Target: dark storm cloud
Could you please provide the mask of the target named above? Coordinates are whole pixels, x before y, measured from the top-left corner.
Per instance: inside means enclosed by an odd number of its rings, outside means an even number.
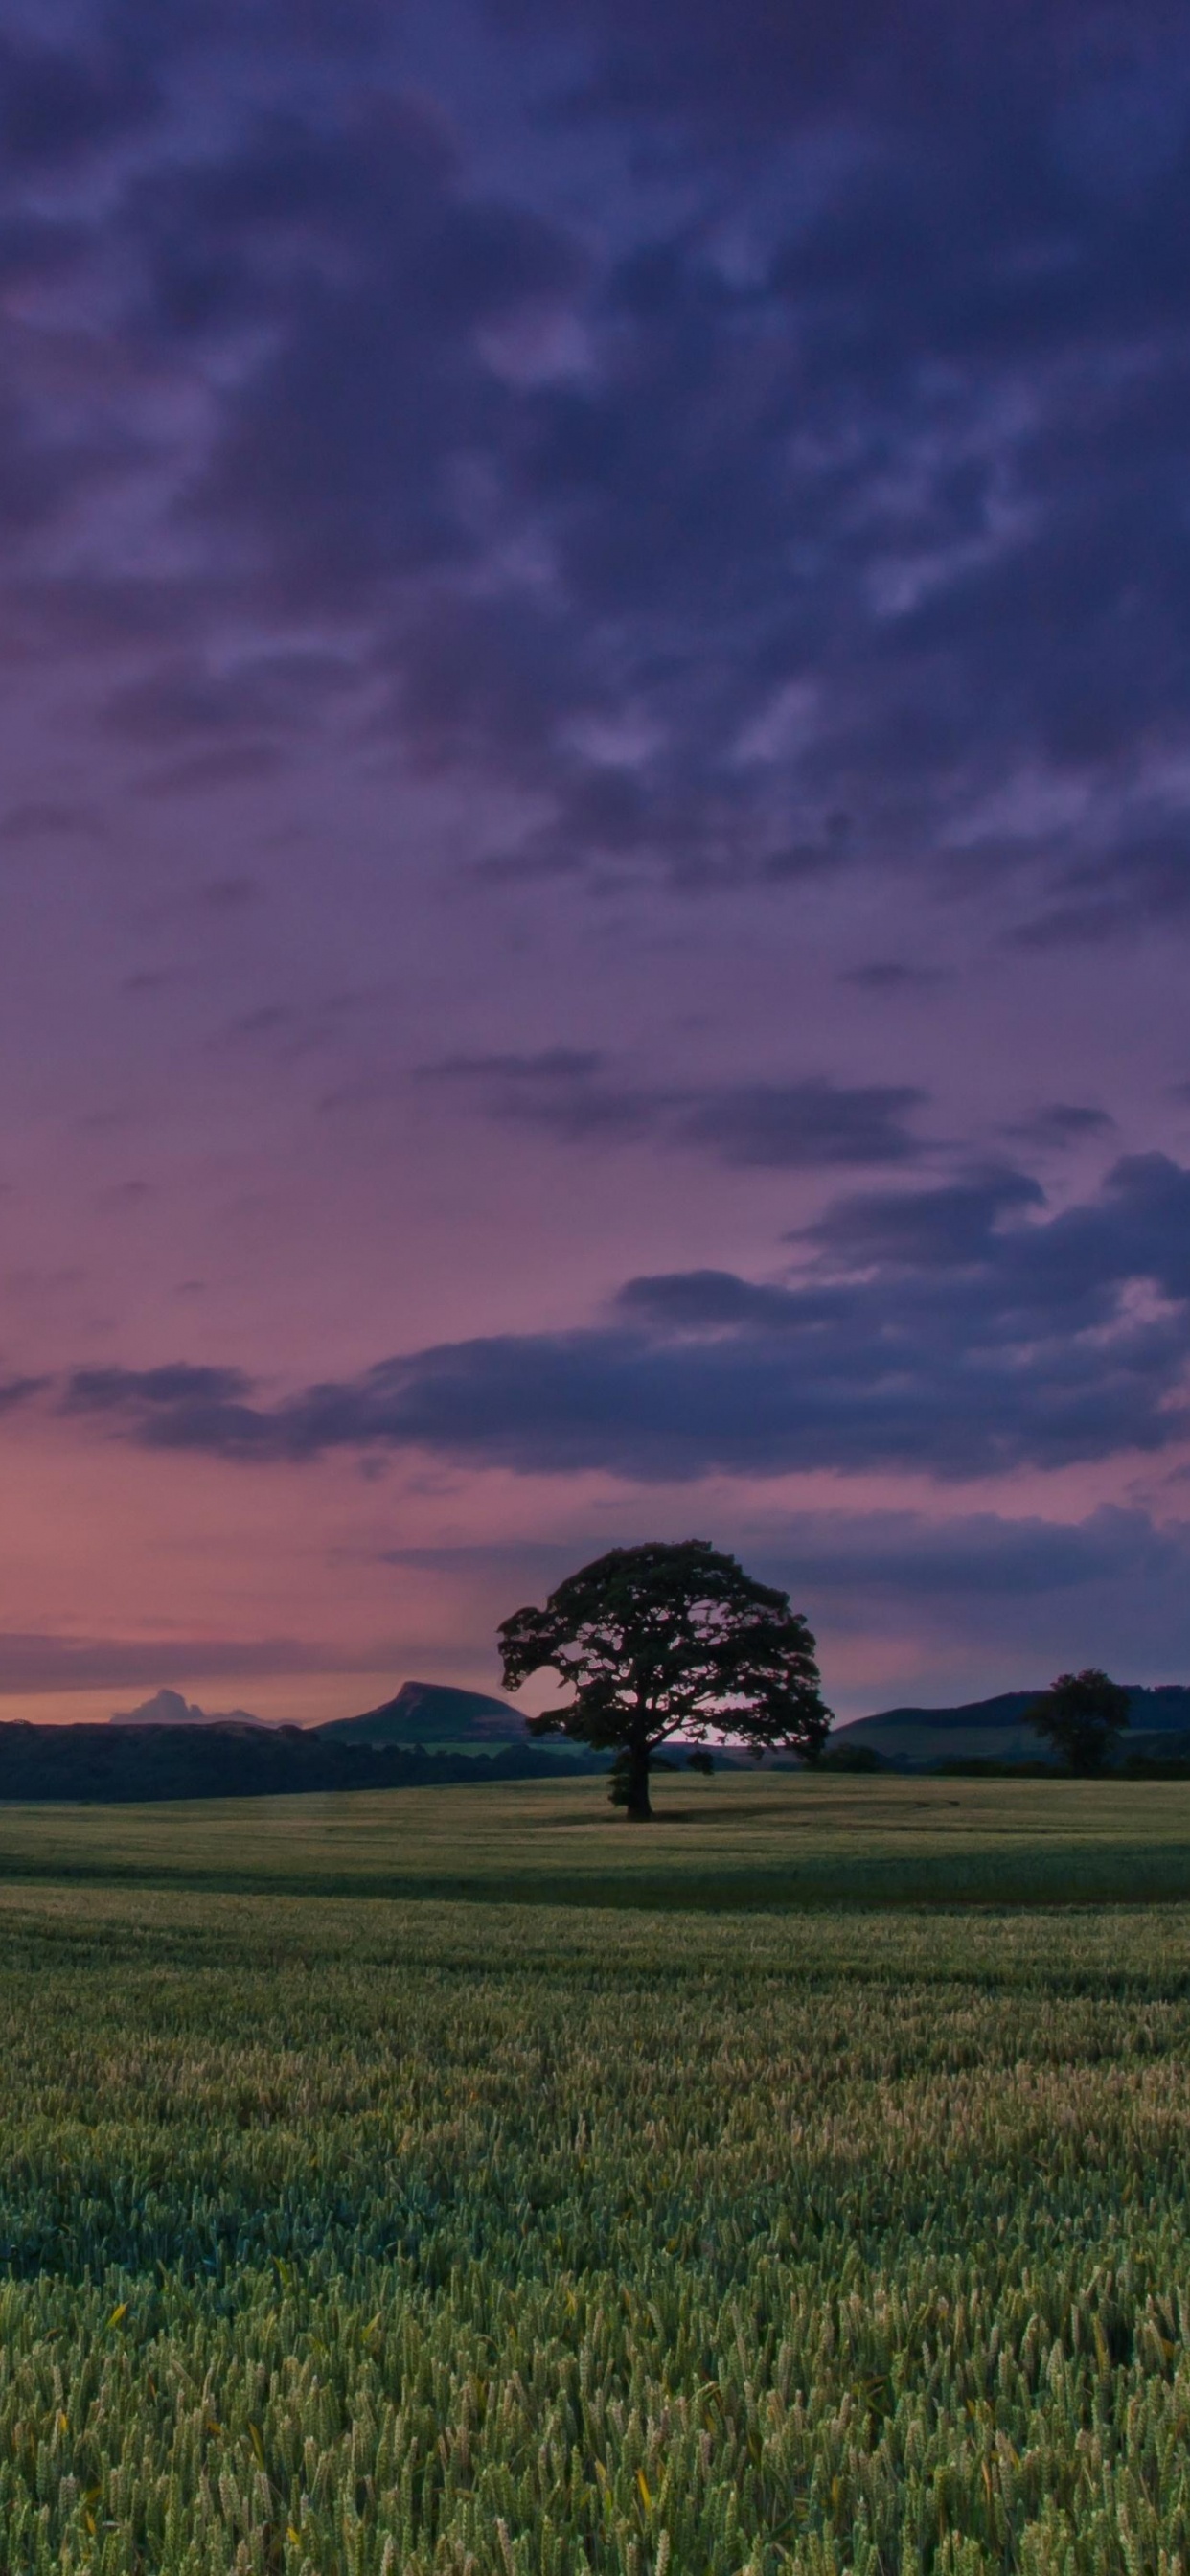
[[[911,1159],[921,1150],[906,1121],[926,1097],[912,1086],[844,1085],[819,1076],[788,1083],[744,1083],[692,1088],[625,1085],[610,1078],[599,1052],[558,1048],[533,1055],[458,1056],[421,1069],[420,1081],[459,1090],[495,1119],[541,1127],[568,1143],[620,1142],[645,1137],[664,1146],[697,1150],[731,1168],[806,1170],[836,1166],[893,1164]]]
[[[151,676],[112,693],[104,713],[110,729],[150,748],[223,739],[259,729],[296,730],[309,721],[312,702],[326,697],[345,678],[342,661],[328,654],[296,652],[267,656],[241,657],[234,666],[217,673],[189,656],[156,666]]]
[[[887,1654],[890,1638],[911,1634],[929,1672],[901,1695],[935,1703],[979,1695],[998,1683],[1040,1687],[1056,1670],[1093,1659],[1135,1681],[1159,1680],[1184,1670],[1190,1647],[1190,1524],[1156,1525],[1145,1512],[1108,1507],[1073,1522],[981,1512],[936,1518],[914,1511],[797,1511],[768,1518],[737,1517],[720,1501],[723,1541],[765,1580],[787,1590],[816,1627],[830,1664],[842,1638],[878,1637]],[[478,1591],[496,1617],[515,1599],[540,1599],[574,1565],[604,1552],[607,1529],[580,1523],[555,1542],[502,1540],[485,1545],[402,1547],[381,1551],[378,1559]],[[642,1495],[635,1507],[622,1499],[617,1527],[624,1541],[656,1531],[657,1500]],[[983,1670],[967,1661],[977,1648]]]
[[[877,1602],[882,1613],[890,1601],[934,1608],[945,1618],[947,1604],[986,1602],[1002,1617],[1005,1601],[1082,1591],[1105,1584],[1180,1586],[1182,1623],[1190,1629],[1186,1576],[1190,1568],[1190,1531],[1184,1523],[1161,1529],[1143,1511],[1104,1507],[1076,1523],[979,1511],[936,1520],[915,1511],[799,1511],[748,1527],[746,1538],[731,1538],[773,1581],[814,1598],[829,1597],[832,1622],[849,1602],[863,1617]],[[553,1542],[517,1540],[388,1548],[378,1553],[379,1562],[442,1574],[519,1576],[551,1586],[584,1550],[593,1557],[603,1544],[597,1528]]]
[[[673,1094],[615,1083],[607,1077],[604,1058],[598,1051],[555,1048],[533,1054],[461,1055],[421,1068],[417,1078],[421,1084],[455,1092],[494,1120],[539,1128],[569,1144],[623,1141],[656,1134],[673,1101]]]
[[[854,1266],[885,1265],[914,1268],[961,1267],[989,1260],[1002,1220],[1045,1204],[1040,1184],[1023,1173],[1008,1168],[991,1168],[943,1185],[914,1193],[856,1195],[838,1201],[800,1238],[818,1245],[828,1259],[842,1259]]]
[[[354,676],[341,656],[297,650],[269,655],[239,656],[231,667],[209,668],[194,654],[161,657],[150,676],[115,688],[102,713],[105,730],[146,753],[179,754],[141,772],[134,781],[136,793],[145,798],[169,798],[224,789],[269,776],[282,767],[285,752],[301,742]]]
[[[143,124],[158,106],[158,92],[143,51],[125,36],[99,34],[74,49],[22,39],[8,33],[0,38],[0,155],[17,169],[45,172],[110,143]]]
[[[794,1516],[782,1535],[782,1547],[797,1564],[799,1580],[825,1594],[860,1589],[869,1600],[875,1595],[930,1604],[944,1612],[947,1602],[985,1600],[1003,1611],[1005,1602],[1092,1589],[1109,1582],[1118,1588],[1139,1583],[1183,1586],[1190,1566],[1190,1534],[1183,1525],[1159,1530],[1145,1512],[1106,1506],[1076,1524],[977,1512],[938,1523],[914,1513],[807,1514]]]
[[[1178,817],[1154,829],[1125,831],[1107,852],[1057,872],[1057,900],[1019,924],[1013,934],[1014,944],[1024,949],[1047,950],[1107,944],[1145,924],[1175,928],[1190,912],[1190,821]]]
[[[981,1695],[989,1683],[975,1680],[967,1657],[978,1647],[988,1668],[1017,1686],[1041,1683],[1057,1670],[1094,1660],[1134,1681],[1160,1681],[1184,1670],[1190,1642],[1190,1526],[1183,1522],[1158,1527],[1143,1511],[1106,1507],[1075,1523],[977,1513],[937,1522],[915,1513],[797,1513],[781,1526],[778,1546],[761,1532],[750,1543],[749,1560],[806,1604],[832,1637],[909,1631],[930,1644],[930,1683],[902,1695],[931,1702]]]
[[[112,723],[161,735],[183,756],[156,783],[174,794],[195,783],[193,731],[226,690],[226,622],[335,629],[342,649],[308,672],[308,696],[263,688],[268,745],[309,727],[357,672],[376,732],[423,771],[465,773],[533,800],[477,853],[501,869],[656,869],[687,890],[747,874],[776,890],[855,865],[933,866],[957,886],[1002,872],[1033,944],[1105,937],[1134,920],[1185,921],[1190,538],[1184,507],[1184,245],[1190,220],[1190,43],[1182,15],[1145,0],[1123,20],[1073,8],[798,11],[594,0],[463,12],[451,50],[419,12],[104,8],[92,0],[71,37],[8,39],[0,134],[0,253],[54,264],[67,296],[4,324],[0,485],[25,552],[16,595],[48,632],[174,652],[173,680],[120,681]],[[115,514],[104,564],[69,569],[30,543],[87,493],[136,491],[151,477],[169,578],[121,555]],[[84,156],[106,179],[50,220],[40,173]],[[100,293],[108,327],[102,386],[73,322]],[[477,100],[493,26],[503,90],[489,118]],[[1085,791],[1057,827],[1041,790],[1056,781]],[[262,686],[245,673],[242,729]]]
[[[684,1142],[708,1149],[730,1166],[789,1169],[897,1162],[912,1158],[918,1149],[905,1124],[907,1114],[921,1105],[924,1095],[910,1086],[844,1086],[822,1079],[790,1084],[755,1084],[727,1087],[707,1095],[688,1112],[679,1131]]]
[[[1161,1451],[1190,1430],[1190,1173],[1159,1154],[1120,1161],[1094,1200],[1039,1218],[1034,1187],[1009,1173],[902,1201],[850,1200],[816,1231],[834,1265],[786,1286],[711,1271],[638,1278],[622,1288],[606,1325],[560,1333],[494,1337],[429,1348],[266,1406],[238,1371],[187,1367],[79,1372],[69,1386],[68,1407],[150,1447],[210,1451],[232,1460],[304,1460],[340,1447],[421,1449],[475,1464],[542,1472],[602,1469],[645,1482],[730,1472],[762,1475],[811,1468],[912,1467],[940,1477],[973,1476],[1024,1465],[1052,1467],[1133,1450]]]
[[[945,841],[948,823],[1016,764],[1092,773],[1136,750],[1147,715],[1179,732],[1186,677],[1187,543],[1180,509],[1183,378],[1179,242],[1185,225],[1185,52],[1172,21],[1144,12],[1114,55],[1059,12],[1005,29],[999,12],[930,13],[914,32],[874,11],[840,36],[785,34],[767,11],[733,34],[656,8],[641,20],[614,9],[583,18],[603,31],[609,55],[587,98],[588,114],[675,125],[688,112],[703,145],[736,139],[746,100],[764,101],[757,130],[837,144],[835,176],[766,245],[762,218],[752,224],[752,264],[729,278],[693,230],[625,258],[607,288],[621,334],[603,381],[541,396],[535,476],[574,589],[607,615],[630,608],[644,633],[659,604],[724,644],[740,619],[733,674],[695,745],[706,852],[732,849],[732,827],[711,828],[732,718],[744,726],[743,700],[813,673],[822,698],[797,762],[801,803],[840,801],[859,818],[850,848]],[[777,825],[762,796],[736,785],[735,856]],[[1110,828],[1099,863],[1127,906],[1134,888]],[[1047,834],[1016,821],[1016,849],[1048,855]],[[1132,137],[1127,167],[1109,137],[1114,102]],[[661,698],[676,712],[672,659]],[[644,829],[666,822],[662,792]]]
[[[45,1389],[48,1382],[44,1377],[18,1376],[0,1379],[0,1415],[9,1412],[24,1404]]]
[[[509,396],[476,339],[556,299],[575,282],[579,261],[563,233],[524,206],[470,203],[456,190],[454,160],[442,126],[424,112],[395,101],[338,138],[264,131],[206,178],[199,202],[176,182],[177,216],[160,237],[155,309],[159,327],[201,334],[260,315],[276,325],[273,351],[228,405],[221,437],[194,503],[204,517],[240,529],[258,546],[284,599],[323,606],[368,604],[386,580],[466,566],[482,549],[456,485],[469,460],[498,466],[508,433]],[[207,275],[195,276],[196,254],[206,248],[213,259]]]
[[[1039,1147],[1064,1150],[1096,1138],[1106,1138],[1112,1131],[1115,1123],[1109,1114],[1100,1108],[1086,1104],[1055,1102],[1040,1106],[1029,1118],[1015,1122],[1004,1131],[1016,1141]]]
[[[209,1448],[231,1456],[263,1454],[268,1445],[261,1418],[247,1403],[252,1383],[241,1371],[176,1363],[144,1371],[129,1371],[119,1367],[81,1370],[72,1376],[63,1403],[67,1414],[109,1416],[118,1424],[129,1414],[135,1418],[139,1436],[146,1446]]]

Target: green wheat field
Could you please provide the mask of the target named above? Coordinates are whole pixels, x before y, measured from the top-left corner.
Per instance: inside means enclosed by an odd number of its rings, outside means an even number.
[[[984,2576],[1181,2576],[1190,2549],[1190,1787],[1166,1784],[768,1778],[661,1782],[656,1829],[625,1826],[598,1781],[153,1808],[0,1810],[0,2571],[292,2571],[292,2576],[777,2576]]]

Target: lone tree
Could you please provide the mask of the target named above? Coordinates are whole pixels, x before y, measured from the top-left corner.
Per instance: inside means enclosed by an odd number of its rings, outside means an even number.
[[[551,1668],[574,1692],[571,1701],[527,1721],[533,1735],[560,1733],[591,1747],[619,1752],[628,1819],[650,1819],[649,1763],[658,1746],[677,1734],[701,1743],[711,1731],[738,1740],[757,1758],[769,1747],[791,1748],[812,1762],[822,1749],[832,1718],[822,1699],[813,1635],[786,1595],[749,1577],[734,1558],[696,1540],[614,1550],[567,1578],[541,1608],[525,1607],[499,1627],[504,1685],[514,1691],[540,1669]]]
[[[1063,1674],[1024,1711],[1024,1720],[1064,1758],[1072,1771],[1088,1776],[1100,1772],[1130,1720],[1129,1692],[1098,1668],[1088,1668],[1076,1674]]]

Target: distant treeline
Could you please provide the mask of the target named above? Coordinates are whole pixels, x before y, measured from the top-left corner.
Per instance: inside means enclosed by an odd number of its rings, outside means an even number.
[[[1101,1776],[1111,1779],[1148,1780],[1180,1780],[1190,1778],[1190,1739],[1182,1737],[1150,1751],[1130,1750],[1107,1762]],[[928,1767],[935,1775],[954,1777],[1034,1778],[1064,1778],[1069,1775],[1051,1762],[1039,1761],[1003,1762],[989,1758],[971,1757],[933,1763]]]
[[[823,1756],[820,1769],[851,1774],[930,1775],[941,1777],[1059,1779],[1069,1776],[1053,1758],[1002,1758],[994,1756],[956,1755],[916,1762],[891,1756],[868,1743],[851,1745],[844,1741]],[[1103,1776],[1132,1779],[1184,1779],[1190,1777],[1190,1734],[1154,1734],[1127,1740],[1110,1756]]]
[[[342,1743],[296,1727],[57,1725],[0,1722],[0,1801],[90,1801],[119,1802],[286,1794],[557,1777],[607,1767],[601,1756],[561,1758],[530,1744],[508,1746],[490,1754],[429,1751],[420,1747],[375,1749]]]

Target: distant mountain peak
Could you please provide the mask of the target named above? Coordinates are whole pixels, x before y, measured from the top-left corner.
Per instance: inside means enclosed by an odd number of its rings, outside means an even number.
[[[243,1710],[209,1713],[196,1703],[188,1703],[182,1693],[164,1685],[149,1699],[127,1712],[111,1712],[107,1723],[120,1726],[235,1725],[262,1726],[267,1722]]]
[[[464,1707],[478,1714],[486,1712],[495,1717],[514,1720],[519,1728],[524,1724],[523,1716],[502,1698],[457,1686],[440,1684],[416,1679],[405,1679],[390,1706],[447,1711]]]
[[[379,1747],[403,1745],[482,1744],[525,1741],[524,1716],[503,1699],[458,1687],[408,1678],[389,1701],[358,1716],[329,1721],[315,1730],[321,1737]]]

